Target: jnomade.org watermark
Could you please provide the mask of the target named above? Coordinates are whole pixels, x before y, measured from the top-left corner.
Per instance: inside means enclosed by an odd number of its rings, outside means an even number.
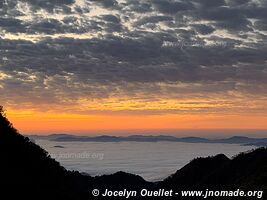
[[[88,159],[103,160],[104,158],[104,153],[99,153],[85,152],[81,152],[79,153],[56,153],[50,154],[51,158],[58,159]]]

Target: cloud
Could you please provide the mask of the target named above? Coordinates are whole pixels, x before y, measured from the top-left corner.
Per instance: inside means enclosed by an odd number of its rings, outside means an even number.
[[[218,7],[217,8],[222,6],[226,6],[226,4],[225,0],[216,0],[212,1],[208,0],[193,0],[192,2],[196,3],[200,5],[202,9],[214,8]]]
[[[157,24],[159,22],[165,21],[169,21],[173,20],[173,18],[169,16],[150,16],[148,17],[144,17],[140,19],[140,20],[135,23],[135,26],[140,26],[148,24]]]
[[[192,2],[188,1],[183,1],[165,0],[166,1],[160,0],[152,0],[152,5],[159,11],[163,13],[174,14],[180,11],[190,10],[194,8]]]
[[[0,22],[1,28],[9,32],[14,33],[21,32],[25,32],[26,30],[25,26],[23,25],[23,21],[18,19],[10,18],[2,18],[4,17],[0,18]]]
[[[133,12],[140,13],[148,13],[153,11],[153,7],[151,3],[148,1],[140,0],[142,1],[138,0],[131,0],[124,2],[120,4],[123,11]]]
[[[150,37],[137,39],[127,39],[111,36],[99,39],[95,38],[93,39],[48,39],[38,43],[34,43],[22,41],[16,41],[2,40],[1,44],[3,55],[8,58],[7,62],[2,64],[2,68],[8,73],[18,68],[21,72],[25,72],[30,69],[34,72],[39,72],[47,76],[58,74],[71,73],[77,76],[77,80],[87,82],[88,80],[101,83],[126,81],[124,82],[168,82],[172,81],[176,82],[223,81],[229,80],[265,82],[266,68],[265,64],[266,58],[266,47],[263,46],[256,49],[250,48],[232,48],[232,46],[183,46],[184,50],[179,47],[162,47],[162,37],[152,33]]]
[[[2,16],[0,20],[0,89],[2,94],[1,99],[7,102],[19,100],[26,102],[46,102],[58,104],[78,101],[83,98],[94,98],[99,99],[117,96],[128,96],[152,100],[159,97],[176,99],[183,98],[197,98],[201,96],[242,96],[257,95],[262,97],[266,96],[267,56],[266,35],[267,6],[263,1],[241,0],[228,1],[220,0],[215,1],[193,0],[186,1],[162,0],[138,1],[134,0],[124,1],[74,1],[70,0],[62,1],[14,1],[0,4],[0,12]]]
[[[119,3],[115,0],[87,0],[98,4],[99,4],[104,7],[107,8],[112,8],[117,6],[118,4]]]
[[[68,13],[70,12],[70,8],[68,6],[73,4],[74,2],[75,4],[75,0],[48,0],[44,1],[40,0],[26,0],[26,2],[30,4],[33,10],[44,9],[49,12],[53,12],[55,10],[53,9],[59,8],[66,13]],[[19,2],[18,0],[17,2]]]
[[[205,35],[210,34],[215,31],[215,28],[211,27],[213,26],[209,26],[202,24],[196,24],[191,26],[193,27],[193,28],[197,33]]]
[[[261,20],[259,20],[254,23],[256,29],[260,30],[267,31],[267,21]]]

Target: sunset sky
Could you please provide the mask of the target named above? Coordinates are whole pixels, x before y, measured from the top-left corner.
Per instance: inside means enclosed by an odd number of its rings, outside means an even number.
[[[0,5],[0,104],[5,107],[8,118],[21,133],[28,134],[72,133],[77,134],[131,134],[136,133],[186,135],[193,134],[208,135],[216,134],[267,135],[267,123],[267,2],[263,0],[59,0],[1,0]]]

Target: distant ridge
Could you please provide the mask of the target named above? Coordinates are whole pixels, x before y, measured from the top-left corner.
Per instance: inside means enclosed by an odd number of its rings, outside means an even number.
[[[80,136],[63,134],[59,134],[59,135],[54,134],[52,135],[44,136],[40,136],[34,135],[29,137],[33,139],[45,139],[53,141],[62,142],[159,142],[164,141],[169,142],[173,142],[196,143],[209,143],[232,144],[236,144],[256,146],[267,146],[267,138],[252,138],[241,136],[234,136],[229,138],[221,139],[210,139],[198,137],[186,137],[180,138],[173,136],[161,135],[157,136],[149,135],[151,136],[139,135],[133,135],[122,137],[124,136],[111,136],[105,135],[92,137],[88,136]]]

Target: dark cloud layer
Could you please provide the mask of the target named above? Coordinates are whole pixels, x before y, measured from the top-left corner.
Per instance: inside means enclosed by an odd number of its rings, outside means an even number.
[[[267,83],[267,34],[267,5],[265,1],[241,0],[226,1],[222,0],[176,0],[157,0],[143,1],[129,0],[125,2],[117,1],[104,1],[85,0],[82,6],[71,0],[50,1],[32,0],[23,1],[28,4],[21,4],[21,0],[12,0],[0,3],[0,56],[0,90],[2,94],[8,92],[5,97],[1,95],[3,99],[9,99],[13,96],[20,97],[26,101],[31,98],[37,101],[60,101],[60,96],[71,96],[77,98],[84,96],[89,97],[103,98],[115,93],[119,94],[140,93],[151,95],[160,94],[179,95],[179,90],[172,88],[157,87],[158,83],[171,84],[198,84],[198,93],[226,93],[234,91],[246,94],[252,94],[265,95]],[[94,11],[98,14],[90,15],[96,8],[106,9],[105,13]],[[188,94],[192,92],[192,87],[183,89],[183,94]],[[19,7],[23,5],[29,9],[27,14]],[[35,36],[36,40],[31,41],[31,36]],[[148,86],[140,89],[140,84]],[[44,14],[37,13],[42,11]]]

